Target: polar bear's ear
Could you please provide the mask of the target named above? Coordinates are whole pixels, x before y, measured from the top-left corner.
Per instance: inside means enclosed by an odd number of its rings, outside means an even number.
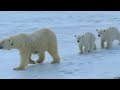
[[[84,36],[81,37],[84,38]]]
[[[13,44],[13,42],[10,38],[9,41],[11,44],[12,46]]]
[[[77,35],[73,35],[75,36],[76,39],[77,37]]]

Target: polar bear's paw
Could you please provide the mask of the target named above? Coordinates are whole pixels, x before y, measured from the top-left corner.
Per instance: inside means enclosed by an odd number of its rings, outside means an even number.
[[[91,52],[89,49],[88,52]]]
[[[36,63],[41,63],[45,60],[37,60]]]
[[[79,52],[79,54],[83,54],[83,52]]]
[[[61,63],[60,62],[60,61],[52,61],[51,64]]]
[[[29,62],[29,64],[36,64],[36,62],[30,59]]]
[[[25,68],[23,67],[15,67],[17,68],[13,68],[13,70],[25,70]]]

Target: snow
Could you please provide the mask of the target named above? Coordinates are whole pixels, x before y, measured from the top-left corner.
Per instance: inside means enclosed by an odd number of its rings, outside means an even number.
[[[119,46],[117,41],[116,40],[113,44],[113,48],[109,50],[103,49],[100,48],[100,40],[97,36],[96,28],[107,28],[111,26],[115,26],[116,27],[120,30],[120,12],[118,11],[0,11],[0,39],[7,37],[14,34],[23,32],[28,33],[33,31],[39,28],[47,27],[49,28],[56,33],[58,41],[58,49],[61,59],[61,63],[59,64],[49,64],[52,60],[51,56],[46,52],[46,56],[45,60],[42,64],[30,65],[29,64],[25,71],[14,71],[13,68],[18,66],[20,61],[20,58],[18,50],[9,50],[11,51],[4,50],[0,50],[0,78],[3,79],[112,79],[120,76],[120,69],[119,71],[120,65],[120,46]],[[74,35],[79,33],[82,34],[85,32],[91,32],[95,34],[97,41],[96,39],[97,46],[97,50],[87,54],[79,54],[79,50]],[[35,60],[38,58],[36,54],[31,57]]]

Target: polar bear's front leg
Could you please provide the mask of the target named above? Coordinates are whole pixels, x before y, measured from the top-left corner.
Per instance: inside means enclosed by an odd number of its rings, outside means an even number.
[[[84,53],[83,52],[83,50],[82,46],[79,46],[80,54]]]
[[[101,47],[103,50],[104,46],[104,42],[106,41],[102,40],[101,41]]]
[[[80,54],[83,54],[83,47],[81,45],[80,50]]]
[[[112,41],[107,41],[107,45],[106,49],[108,49],[112,48]]]
[[[15,70],[25,70],[25,67],[28,65],[29,61],[30,53],[28,49],[28,51],[24,50],[20,50],[20,58],[21,56],[20,65],[17,67],[12,69]]]
[[[31,53],[29,57],[29,64],[36,64],[34,60],[31,59],[32,53]]]
[[[89,49],[88,45],[86,45],[83,47],[84,51],[82,52],[87,53],[89,52],[88,48]]]

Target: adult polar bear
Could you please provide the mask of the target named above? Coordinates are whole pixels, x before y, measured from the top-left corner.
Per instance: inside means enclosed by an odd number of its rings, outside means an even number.
[[[33,64],[35,64],[35,62],[36,61],[31,60],[31,55],[37,53],[39,57],[39,58],[36,62],[38,63],[42,63],[44,61],[45,57],[45,51],[49,51],[47,52],[52,56],[53,60],[51,63],[58,63],[60,62],[60,58],[58,54],[57,45],[57,38],[55,34],[50,30],[46,28],[42,28],[44,29],[41,29],[30,34],[21,33],[13,36],[11,36],[2,40],[0,43],[0,49],[19,49],[20,53],[21,61],[20,60],[20,65],[17,67],[13,69],[16,70],[24,70],[25,68],[28,64],[28,63]]]
[[[101,39],[101,48],[104,48],[104,42],[107,42],[107,46],[106,49],[112,48],[112,43],[114,40],[118,40],[119,42],[119,46],[120,44],[120,33],[117,28],[113,27],[109,27],[109,28],[102,30],[100,30],[96,29],[97,33],[98,33],[98,37],[102,38]]]

